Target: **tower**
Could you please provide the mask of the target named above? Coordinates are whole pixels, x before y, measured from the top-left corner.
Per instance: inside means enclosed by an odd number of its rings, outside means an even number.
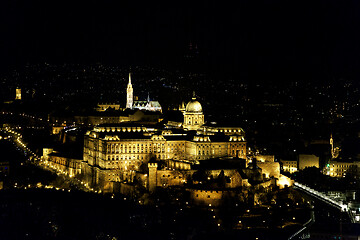
[[[133,90],[131,82],[131,73],[129,73],[129,81],[127,87],[127,99],[126,108],[132,109],[133,107]]]
[[[333,156],[334,154],[334,147],[332,134],[331,134],[330,138],[331,152]]]
[[[339,154],[341,150],[339,147],[335,147],[334,145],[334,141],[331,133],[330,139],[331,151],[331,155],[333,159],[336,158],[340,157],[339,156]]]
[[[149,184],[148,182],[148,187],[150,192],[154,192],[155,188],[156,190],[157,182],[157,170],[158,164],[155,162],[149,162],[148,165],[149,173],[148,178]]]
[[[16,90],[16,95],[15,100],[21,100],[21,90],[22,89],[18,88]]]

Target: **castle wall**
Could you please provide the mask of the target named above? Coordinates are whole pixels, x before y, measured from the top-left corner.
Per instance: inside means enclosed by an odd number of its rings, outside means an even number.
[[[217,207],[224,203],[224,200],[228,198],[236,198],[241,196],[237,195],[240,193],[238,189],[217,190],[201,189],[185,189],[190,193],[190,197],[193,204],[201,206],[216,207]]]
[[[266,175],[267,178],[272,177],[279,178],[280,174],[280,163],[278,162],[257,162],[257,166],[262,169],[262,173]]]
[[[273,155],[259,155],[255,156],[255,157],[258,162],[274,162],[275,160],[275,156]]]
[[[119,190],[120,193],[126,196],[132,196],[134,194],[135,190],[135,186],[133,185],[128,184],[124,183],[120,183]]]
[[[157,171],[156,180],[156,186],[162,187],[177,186],[183,186],[186,181],[188,175],[192,175],[194,171],[195,170],[185,171],[181,171],[163,170],[159,170]]]
[[[45,163],[48,167],[52,168],[60,172],[61,173],[68,175],[71,177],[81,174],[81,164],[82,160],[80,159],[75,159],[58,156],[54,155],[51,155],[46,158]]]
[[[224,174],[225,176],[230,178],[230,183],[226,183],[225,187],[228,188],[237,188],[246,185],[247,179],[243,179],[240,174],[236,169],[220,169],[218,170],[209,170],[208,172],[213,178],[217,178],[221,172],[222,171],[224,171]]]
[[[193,165],[189,162],[185,161],[179,161],[170,159],[168,160],[167,161],[167,167],[171,169],[178,170],[191,170],[191,165]]]
[[[279,188],[282,189],[280,188],[285,188],[286,186],[290,187],[291,186],[294,184],[294,180],[293,180],[286,176],[281,174],[279,177],[279,178],[276,183]]]

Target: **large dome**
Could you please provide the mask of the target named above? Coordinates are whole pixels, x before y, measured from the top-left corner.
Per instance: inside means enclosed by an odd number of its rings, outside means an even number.
[[[193,100],[189,102],[186,106],[186,112],[193,112],[198,113],[202,112],[202,107],[200,103],[193,98]]]

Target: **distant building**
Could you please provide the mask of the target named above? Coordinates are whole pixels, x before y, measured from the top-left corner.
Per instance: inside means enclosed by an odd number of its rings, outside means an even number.
[[[157,101],[150,101],[150,99],[149,97],[147,101],[134,101],[134,103],[133,108],[135,109],[151,111],[160,111],[161,113],[162,109],[160,103]]]
[[[161,113],[162,109],[160,103],[157,101],[150,101],[150,97],[148,96],[147,100],[145,101],[134,100],[133,89],[131,81],[131,73],[129,73],[129,81],[127,87],[127,97],[126,108],[129,109],[136,109],[150,111],[160,111]]]
[[[262,169],[262,174],[264,174],[267,178],[271,177],[278,178],[280,177],[280,164],[279,162],[275,162],[275,156],[273,155],[256,155],[254,160],[252,161],[256,160],[257,161],[256,164],[258,168]]]
[[[319,168],[319,157],[315,156],[317,155],[305,154],[299,154],[299,170],[302,170],[307,167],[315,167]]]
[[[94,110],[101,112],[105,111],[109,109],[117,110],[121,110],[120,105],[121,104],[113,103],[99,103],[96,109]]]
[[[351,174],[355,176],[359,176],[360,174],[360,162],[358,161],[349,162],[332,160],[328,162],[328,175],[330,175],[332,177],[345,177],[347,173],[348,174]]]
[[[51,134],[55,135],[60,133],[65,127],[63,126],[52,126],[51,129]]]
[[[275,156],[273,155],[256,155],[255,157],[258,162],[274,162],[275,160]]]
[[[279,178],[280,176],[280,163],[278,162],[258,162],[257,165],[261,170],[262,168],[262,174],[264,174],[266,178],[271,178],[271,177],[275,178]]]
[[[282,165],[284,173],[285,172],[293,173],[297,171],[298,171],[298,162],[295,160],[280,160],[280,161]]]
[[[22,89],[18,88],[17,87],[16,92],[15,100],[21,100],[22,96],[21,98],[21,90]]]

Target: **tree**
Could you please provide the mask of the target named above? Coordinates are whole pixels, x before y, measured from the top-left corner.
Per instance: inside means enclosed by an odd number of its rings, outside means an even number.
[[[194,173],[192,177],[194,181],[203,182],[209,181],[208,180],[208,179],[210,175],[208,172],[203,169],[200,169],[198,170]]]
[[[220,174],[219,174],[217,179],[217,183],[220,188],[225,188],[227,180],[225,174],[224,175],[224,170],[221,170]]]

